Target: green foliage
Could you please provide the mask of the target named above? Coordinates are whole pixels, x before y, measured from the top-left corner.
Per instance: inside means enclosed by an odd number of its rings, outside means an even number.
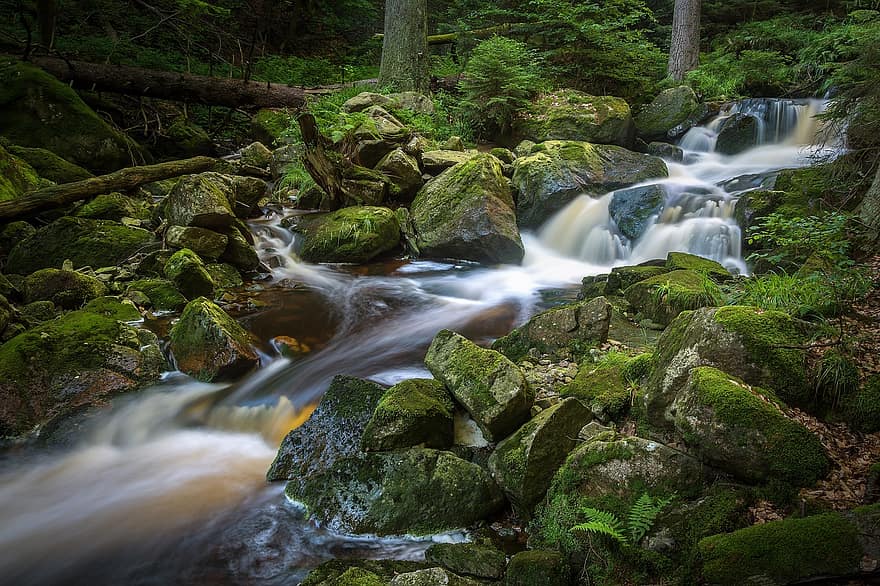
[[[804,217],[793,217],[776,212],[758,220],[749,230],[747,240],[750,245],[761,245],[763,249],[750,255],[747,260],[752,261],[763,260],[775,265],[799,266],[814,254],[833,264],[845,266],[849,265],[848,256],[850,242],[847,236],[847,216],[836,212]]]
[[[504,134],[510,130],[515,116],[527,107],[530,99],[542,89],[544,82],[541,76],[537,54],[521,42],[498,36],[482,42],[476,47],[467,65],[460,85],[463,93],[462,106],[465,116],[483,137],[489,137],[499,133]]]
[[[824,316],[837,315],[843,308],[843,300],[860,297],[866,290],[868,284],[862,273],[857,271],[834,272],[835,282],[829,282],[828,275],[817,273],[806,275],[779,273],[773,272],[741,281],[732,293],[732,300],[735,304],[755,306],[763,309],[783,311],[795,317]]]
[[[300,160],[295,163],[287,166],[285,173],[280,180],[276,192],[281,192],[291,190],[297,190],[300,194],[316,185],[314,180],[305,168]]]
[[[849,357],[838,349],[832,349],[825,353],[819,366],[815,381],[817,398],[818,402],[835,408],[840,405],[842,401],[852,396],[858,391],[859,383],[859,372],[857,367]]]
[[[571,532],[581,532],[590,535],[597,535],[609,537],[622,545],[637,545],[652,528],[659,513],[671,503],[673,497],[661,498],[654,498],[644,492],[629,509],[626,525],[613,513],[586,506],[581,510],[587,518],[586,522],[571,527]]]

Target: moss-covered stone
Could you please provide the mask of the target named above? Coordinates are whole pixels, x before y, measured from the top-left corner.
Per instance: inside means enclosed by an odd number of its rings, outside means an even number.
[[[489,470],[508,498],[518,516],[525,520],[531,518],[534,508],[544,496],[556,471],[576,445],[578,431],[592,419],[589,411],[576,399],[568,399],[542,411],[508,438],[499,443],[488,462]]]
[[[24,284],[24,296],[26,304],[38,301],[51,301],[55,304],[66,309],[78,308],[89,301],[105,294],[107,290],[105,285],[97,279],[88,275],[74,271],[54,269],[49,268],[40,270],[33,273],[26,278]]]
[[[580,194],[597,196],[654,178],[667,177],[668,171],[662,159],[629,151],[621,147],[609,145],[595,145],[586,142],[570,141],[548,141],[532,147],[531,154],[519,157],[515,162],[512,183],[519,196],[516,203],[517,219],[521,227],[537,227]]]
[[[516,554],[510,558],[504,582],[505,586],[567,586],[571,584],[569,565],[564,557],[558,551],[548,550],[527,550]]]
[[[0,334],[2,334],[14,317],[15,311],[6,298],[6,297],[0,294]]]
[[[160,279],[141,279],[129,283],[125,292],[135,291],[139,291],[145,294],[149,300],[150,304],[154,309],[162,311],[181,311],[187,302],[186,298],[179,292],[171,281]]]
[[[90,301],[83,307],[83,311],[94,313],[109,318],[119,321],[128,322],[140,321],[142,317],[140,313],[131,301],[112,296],[102,296]]]
[[[299,478],[326,471],[337,459],[357,456],[360,451],[364,431],[385,392],[381,386],[369,381],[341,375],[335,377],[321,399],[318,406],[305,423],[287,434],[267,474],[267,479],[271,481]]]
[[[478,156],[478,152],[443,148],[443,149],[424,151],[421,156],[422,166],[425,172],[431,175],[438,175],[447,169],[452,167],[460,163],[466,162]]]
[[[436,563],[457,574],[495,580],[500,579],[504,574],[507,563],[505,554],[489,544],[469,543],[440,543],[431,546],[425,553],[426,561]]]
[[[397,247],[400,241],[400,228],[394,212],[387,208],[381,207],[364,206],[344,208],[328,214],[306,229],[305,240],[301,254],[304,259],[313,262],[339,262],[362,263],[370,260]]]
[[[396,575],[425,569],[429,566],[424,562],[392,560],[342,559],[333,559],[325,562],[314,568],[302,582],[300,586],[328,586],[330,581],[340,576],[352,568],[359,568],[376,575],[383,579],[385,584]]]
[[[327,586],[387,586],[388,583],[377,575],[362,568],[353,567],[348,569],[340,575],[324,583]]]
[[[170,347],[179,370],[205,381],[233,378],[246,372],[259,363],[259,356],[255,350],[250,334],[231,317],[209,299],[199,297],[187,304],[179,320],[172,328],[170,334]]]
[[[656,323],[666,326],[683,311],[696,309],[702,307],[720,305],[724,300],[723,294],[716,284],[708,278],[692,270],[676,270],[643,280],[628,287],[624,292],[627,301],[643,315]]]
[[[415,158],[409,155],[402,149],[397,148],[387,155],[377,164],[376,170],[386,176],[395,187],[396,198],[402,201],[409,201],[424,183],[418,162]]]
[[[364,431],[362,443],[364,451],[380,451],[421,445],[431,448],[446,448],[451,446],[453,438],[453,418],[454,404],[449,393],[441,383],[432,379],[409,379],[401,382],[388,389],[377,406]]]
[[[673,270],[690,270],[702,274],[711,278],[716,281],[722,281],[729,280],[732,276],[729,271],[716,261],[691,254],[682,252],[671,252],[667,255],[666,268]]]
[[[629,106],[625,100],[610,96],[594,96],[570,89],[564,89],[540,95],[527,109],[524,115],[518,119],[515,129],[516,134],[522,138],[540,142],[551,140],[569,140],[584,141],[599,144],[611,144],[627,147],[631,147],[635,134],[635,130]]]
[[[517,226],[514,203],[509,184],[503,175],[501,162],[491,155],[482,154],[448,169],[425,185],[416,196],[410,209],[417,238],[417,246],[423,256],[463,259],[489,263],[519,263],[525,253]]]
[[[166,263],[164,269],[164,274],[185,297],[190,300],[200,297],[212,298],[214,293],[214,284],[200,257],[191,250],[184,248],[173,254]]]
[[[22,322],[29,328],[34,327],[44,322],[54,319],[57,315],[55,305],[50,301],[37,301],[21,307],[19,311]]]
[[[799,423],[787,417],[774,396],[763,389],[751,387],[712,367],[699,367],[690,371],[688,382],[678,394],[670,408],[676,428],[689,446],[705,461],[732,474],[741,480],[757,483],[773,478],[799,486],[808,486],[825,476],[829,467],[829,461],[818,438]]]
[[[246,272],[252,272],[257,270],[260,266],[259,256],[254,247],[252,238],[246,227],[231,227],[224,230],[228,240],[226,247],[218,259],[223,262],[231,265],[237,269]]]
[[[211,229],[218,229],[233,225],[236,217],[232,208],[235,199],[232,180],[227,176],[212,172],[202,173],[203,174],[184,176],[176,183],[162,204],[162,212],[170,225],[185,226],[194,226]]]
[[[0,202],[14,199],[29,191],[35,190],[41,186],[40,176],[26,161],[12,154],[0,145]]]
[[[200,126],[185,116],[179,116],[163,129],[163,133],[159,136],[153,151],[165,157],[181,159],[201,155],[211,156],[215,154],[214,144],[207,132]]]
[[[70,259],[75,268],[86,266],[100,267],[117,265],[136,253],[145,249],[153,242],[153,235],[147,230],[128,227],[108,221],[68,217],[62,217],[38,230],[18,243],[9,254],[6,269],[9,273],[28,274],[43,268],[60,268],[65,260]]]
[[[37,230],[31,224],[25,221],[15,221],[7,224],[0,229],[0,256],[4,256],[8,254],[17,243],[34,234]]]
[[[234,288],[243,285],[244,281],[236,267],[228,263],[212,263],[204,265],[215,286],[215,290],[225,290]]]
[[[735,155],[755,146],[758,140],[759,120],[754,116],[742,113],[736,113],[723,121],[719,129],[715,148],[716,152],[728,155]]]
[[[842,409],[844,419],[854,428],[867,433],[873,433],[880,430],[880,375],[873,375],[867,379],[862,387],[855,394],[844,401]]]
[[[703,577],[709,584],[733,585],[765,583],[786,584],[817,576],[846,575],[859,572],[863,551],[858,538],[859,528],[838,512],[804,518],[775,521],[738,530],[732,533],[712,536],[699,541]]]
[[[705,105],[699,103],[693,90],[687,86],[680,86],[663,91],[650,103],[639,110],[635,117],[635,123],[638,135],[646,141],[657,140],[665,140],[677,137],[699,122],[706,114],[708,110]]]
[[[608,360],[595,364],[583,363],[572,382],[562,388],[561,395],[565,397],[573,397],[582,403],[600,420],[604,422],[620,420],[628,411],[632,401],[631,383],[625,377],[623,372],[628,360],[625,356],[621,356],[619,360]]]
[[[531,319],[525,324],[493,343],[492,348],[502,353],[513,361],[519,361],[533,348],[542,353],[554,353],[564,349],[574,350],[579,354],[584,352],[587,348],[605,343],[608,337],[612,308],[604,297],[597,297],[590,300],[567,305],[542,312]]]
[[[459,576],[443,568],[430,568],[422,570],[398,575],[391,579],[390,586],[433,586],[437,585],[456,586],[480,586],[481,582],[468,578]]]
[[[443,330],[436,335],[426,354],[425,364],[437,380],[441,381],[457,400],[469,413],[489,441],[497,441],[507,436],[528,420],[533,397],[532,390],[519,368],[499,352],[479,347],[463,337],[448,330]]]
[[[605,291],[606,295],[616,295],[620,294],[630,286],[636,283],[671,271],[672,269],[662,266],[656,266],[652,264],[647,264],[643,265],[615,267],[608,276]]]
[[[312,517],[332,530],[357,533],[425,535],[469,526],[497,512],[503,505],[504,499],[499,489],[483,469],[448,452],[418,448],[403,451],[372,453],[336,459],[328,469],[291,480],[284,489],[288,497],[305,504]]]
[[[253,117],[251,121],[251,134],[253,138],[267,145],[291,144],[295,142],[294,134],[290,132],[296,123],[296,112],[285,108],[278,109],[260,109]]]
[[[124,134],[114,129],[84,103],[71,88],[35,66],[5,57],[0,63],[0,124],[2,134],[18,145],[48,149],[67,160],[92,171],[108,172],[132,164],[132,153],[138,160],[145,154],[138,145]]]
[[[229,239],[226,235],[203,228],[195,227],[171,226],[166,233],[166,243],[173,247],[190,249],[204,259],[215,260],[226,250]]]
[[[12,154],[28,163],[40,177],[51,181],[57,184],[62,184],[91,178],[93,174],[79,166],[72,163],[45,149],[39,148],[32,148],[15,145],[10,145],[7,150]]]
[[[146,360],[136,329],[121,323],[114,318],[89,311],[74,311],[40,325],[16,336],[0,347],[0,436],[12,436],[26,433],[53,418],[68,414],[78,409],[102,405],[108,397],[157,379],[161,369]]]
[[[118,222],[127,217],[142,220],[150,220],[152,213],[145,201],[129,197],[119,193],[111,193],[97,196],[75,211],[75,216],[84,218],[110,220]]]

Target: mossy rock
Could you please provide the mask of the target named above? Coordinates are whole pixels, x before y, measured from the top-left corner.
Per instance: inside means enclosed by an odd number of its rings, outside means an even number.
[[[584,194],[598,196],[654,178],[662,178],[668,176],[668,170],[663,159],[629,151],[621,147],[610,145],[594,145],[588,142],[570,141],[548,141],[532,147],[530,154],[521,156],[515,161],[512,184],[519,196],[517,200],[517,219],[521,227],[536,228],[578,196]]]
[[[851,427],[863,432],[872,433],[880,430],[880,375],[875,374],[867,379],[862,387],[852,396],[844,400],[842,408],[843,417]]]
[[[28,328],[33,327],[57,317],[56,306],[50,301],[38,301],[26,305],[20,308],[19,314],[22,321]]]
[[[417,194],[410,209],[416,236],[416,244],[422,255],[427,257],[464,259],[487,263],[519,263],[522,259],[524,251],[518,228],[513,199],[509,183],[503,175],[501,162],[491,155],[482,154],[448,169],[425,185]]]
[[[132,165],[132,154],[136,161],[141,161],[146,154],[133,140],[113,128],[85,104],[71,88],[36,66],[7,58],[0,62],[0,123],[3,135],[18,145],[47,149],[67,160],[93,172],[108,172]]]
[[[402,201],[410,201],[415,194],[424,183],[418,162],[415,158],[408,155],[403,149],[397,148],[387,155],[377,164],[376,170],[386,176],[395,187],[396,198]]]
[[[118,222],[127,217],[146,221],[151,219],[152,212],[144,201],[132,198],[119,193],[111,193],[96,196],[75,211],[75,216],[84,218],[110,220]]]
[[[388,582],[379,577],[378,575],[361,568],[354,567],[348,569],[336,578],[331,579],[324,583],[327,586],[387,586]]]
[[[322,563],[310,571],[300,586],[328,586],[331,580],[338,578],[351,568],[359,568],[378,576],[387,582],[396,575],[426,569],[430,566],[424,562],[396,560],[341,559],[334,559]]]
[[[164,275],[189,300],[201,297],[213,298],[214,292],[214,284],[201,259],[195,252],[184,248],[174,253],[167,261],[164,268]]]
[[[624,99],[610,96],[594,96],[570,89],[562,89],[554,92],[543,94],[530,104],[523,116],[519,118],[515,126],[515,132],[519,137],[539,142],[550,140],[573,140],[601,144],[612,144],[630,148],[635,136],[635,129],[629,105]]]
[[[690,371],[688,381],[671,405],[670,410],[677,430],[688,444],[704,461],[733,475],[743,481],[757,483],[775,479],[798,486],[811,486],[828,472],[829,462],[824,449],[816,436],[799,423],[786,416],[776,397],[762,389],[749,386],[712,367],[699,367]]]
[[[190,249],[204,259],[215,260],[226,250],[229,239],[226,235],[204,228],[194,227],[172,226],[167,229],[165,240],[171,247]]]
[[[268,170],[272,163],[272,151],[261,142],[257,141],[250,144],[240,150],[241,157],[240,161],[242,165],[261,169]]]
[[[692,310],[702,307],[721,305],[724,301],[724,297],[719,287],[707,277],[691,270],[673,270],[633,284],[624,291],[627,301],[643,315],[654,322],[666,326],[683,311]]]
[[[604,422],[617,421],[628,413],[633,393],[631,386],[635,381],[628,380],[624,373],[624,369],[629,359],[623,355],[617,360],[608,360],[595,364],[586,362],[582,363],[573,381],[561,389],[561,396],[575,398],[587,407],[595,417]]]
[[[453,438],[453,418],[454,404],[449,393],[441,383],[432,379],[411,379],[402,381],[388,389],[382,397],[364,431],[362,443],[364,451],[380,451],[417,446],[433,448],[447,448],[451,446]]]
[[[707,106],[699,103],[693,90],[686,85],[665,90],[658,95],[652,102],[641,108],[635,117],[635,123],[638,135],[646,141],[676,138],[698,123],[708,112]]]
[[[655,261],[648,261],[652,264],[644,264],[633,266],[614,267],[608,276],[605,291],[606,295],[619,295],[630,286],[638,282],[670,272],[673,269],[663,266],[656,266]]]
[[[667,256],[666,267],[671,270],[691,270],[711,278],[718,282],[729,280],[732,276],[729,271],[716,261],[688,253],[680,252],[670,252]]]
[[[15,310],[4,295],[0,294],[0,334],[3,334],[8,325],[12,322],[15,315]]]
[[[236,217],[232,207],[235,197],[232,178],[219,173],[209,172],[196,175],[184,176],[175,184],[161,206],[163,216],[170,225],[183,226],[194,226],[210,229],[219,229],[233,225]]]
[[[567,399],[542,411],[513,434],[498,444],[488,461],[489,469],[511,503],[516,514],[525,521],[531,518],[535,506],[541,501],[550,485],[553,475],[576,445],[578,431],[591,420],[591,413],[576,399]]]
[[[491,545],[475,543],[438,543],[430,547],[425,553],[425,557],[428,562],[436,563],[456,574],[495,580],[500,579],[504,574],[507,563],[505,554]]]
[[[366,262],[397,247],[400,241],[400,228],[394,212],[384,207],[360,206],[345,208],[329,213],[314,224],[310,224],[305,233],[305,239],[301,253],[303,259],[313,262],[337,262],[360,263]]]
[[[28,163],[40,177],[58,184],[74,182],[90,178],[93,174],[79,166],[72,163],[45,149],[25,147],[16,145],[10,145],[7,150],[12,154]]]
[[[421,156],[422,166],[425,172],[431,175],[439,175],[444,171],[460,163],[464,163],[476,157],[479,153],[467,150],[443,149],[432,150],[423,152]]]
[[[386,390],[375,383],[353,377],[339,375],[334,377],[315,410],[304,424],[287,433],[267,474],[267,480],[273,481],[300,478],[324,472],[338,459],[357,456],[360,452],[364,432]]]
[[[326,470],[294,478],[287,485],[285,491],[288,498],[304,503],[313,519],[332,530],[353,533],[426,535],[469,526],[494,514],[503,507],[504,498],[497,486],[482,468],[446,452],[420,448],[401,451],[363,454],[336,459]]]
[[[149,358],[161,354],[153,343],[152,354],[143,348],[136,329],[99,313],[82,310],[68,313],[58,318],[43,323],[14,337],[0,347],[0,436],[15,436],[27,433],[54,418],[64,416],[78,409],[104,405],[108,397],[157,380],[163,365]]]
[[[528,420],[533,399],[532,390],[519,368],[501,353],[479,347],[460,335],[448,330],[443,330],[434,337],[425,357],[425,364],[437,380],[443,383],[456,399],[468,412],[480,428],[485,438],[490,441],[499,441],[511,433]]]
[[[558,551],[534,549],[520,552],[512,556],[509,562],[504,582],[504,586],[568,586],[573,583],[570,578],[570,570],[566,559]]]
[[[268,145],[295,144],[297,140],[291,130],[296,123],[297,112],[284,108],[277,109],[260,109],[253,117],[251,121],[251,134],[254,139]]]
[[[105,294],[107,290],[106,286],[99,280],[88,275],[74,271],[54,269],[49,268],[34,272],[25,279],[24,293],[25,303],[31,303],[37,301],[51,301],[56,305],[68,309],[80,308],[83,304]]]
[[[456,575],[445,568],[429,568],[422,570],[398,575],[391,579],[390,586],[433,586],[437,585],[456,586],[479,586],[483,582]]]
[[[591,347],[606,343],[611,319],[612,307],[604,297],[597,297],[590,300],[562,306],[542,312],[530,319],[527,323],[494,342],[491,348],[502,353],[514,362],[519,361],[533,348],[542,353],[555,353],[561,350],[574,350],[576,354],[581,354]]]
[[[226,290],[242,286],[244,281],[236,267],[228,263],[211,263],[205,265],[205,269],[211,277],[217,291]]]
[[[131,301],[112,296],[102,296],[89,301],[83,308],[83,310],[123,322],[134,322],[139,321],[143,318],[140,313]]]
[[[179,311],[183,309],[187,302],[186,298],[179,292],[171,281],[162,279],[142,279],[131,282],[127,284],[126,292],[135,291],[139,291],[145,294],[149,300],[152,307],[157,310],[164,311]]]
[[[219,260],[245,272],[252,272],[257,270],[260,266],[259,256],[252,243],[248,238],[249,234],[245,235],[242,231],[242,228],[232,227],[225,229],[225,234],[228,240],[226,247],[220,256]],[[247,232],[247,227],[243,229]]]
[[[0,256],[4,256],[8,254],[17,243],[32,235],[36,232],[36,228],[26,221],[15,221],[5,224],[0,231]]]
[[[41,178],[34,169],[23,159],[12,154],[0,145],[0,202],[15,199],[27,192],[37,189],[42,186]]]
[[[68,217],[62,217],[38,230],[18,243],[9,254],[5,270],[11,273],[28,274],[43,268],[60,268],[65,260],[70,259],[75,268],[87,266],[99,267],[119,265],[134,254],[146,250],[154,241],[153,236],[149,231],[125,226],[110,221]]]
[[[207,132],[201,126],[184,116],[179,116],[169,125],[163,129],[163,133],[159,136],[154,151],[166,157],[180,159],[202,155],[213,156],[216,151],[214,144]]]
[[[179,320],[172,328],[170,334],[170,348],[179,370],[204,381],[230,379],[243,374],[255,367],[259,362],[259,356],[253,346],[253,341],[249,333],[230,316],[210,300],[203,297],[199,297],[187,304]]]
[[[751,385],[770,390],[786,403],[809,405],[814,396],[812,383],[808,379],[805,364],[805,351],[798,348],[806,343],[807,336],[801,325],[786,313],[745,306],[729,306],[718,308],[705,308],[680,314],[661,335],[657,349],[657,359],[654,372],[644,388],[643,399],[648,417],[656,425],[667,425],[666,410],[685,383],[690,370],[699,366],[712,366]]]
[[[741,529],[731,533],[707,537],[699,542],[699,551],[702,561],[702,575],[707,583],[721,585],[764,584],[787,584],[821,576],[844,576],[858,573],[863,554],[858,525],[839,513],[828,513],[815,516],[774,521]]]

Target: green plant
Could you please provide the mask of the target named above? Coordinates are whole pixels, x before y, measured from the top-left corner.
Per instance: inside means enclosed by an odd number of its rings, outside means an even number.
[[[859,371],[853,361],[840,350],[835,348],[826,352],[819,365],[815,380],[817,401],[835,408],[840,405],[842,401],[856,394],[859,386]]]
[[[652,528],[659,513],[671,503],[673,497],[661,498],[654,498],[644,492],[632,506],[627,517],[626,524],[613,513],[585,506],[582,511],[587,517],[588,521],[571,527],[570,531],[575,532],[609,537],[620,544],[626,546],[636,546]]]
[[[801,217],[792,217],[778,212],[774,212],[759,220],[749,228],[747,240],[750,245],[758,245],[763,248],[746,257],[748,261],[763,260],[773,265],[798,266],[814,255],[821,259],[836,265],[849,265],[848,258],[850,242],[847,236],[848,215],[837,212]]]
[[[655,285],[651,291],[652,302],[656,305],[670,304],[681,310],[691,310],[709,306],[714,306],[723,302],[723,294],[718,286],[704,274],[698,273],[700,279],[699,286],[697,290],[669,280]]]
[[[544,85],[539,68],[537,54],[521,42],[497,36],[480,43],[475,49],[467,65],[460,85],[463,95],[461,104],[466,117],[481,136],[486,137],[508,133],[515,117],[528,106],[530,99],[538,93]]]

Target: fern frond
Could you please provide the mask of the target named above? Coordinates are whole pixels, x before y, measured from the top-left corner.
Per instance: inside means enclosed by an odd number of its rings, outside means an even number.
[[[630,509],[628,519],[628,526],[631,542],[636,545],[650,530],[659,514],[671,501],[672,497],[656,500],[646,493],[643,493]]]
[[[604,535],[612,538],[622,544],[626,545],[628,541],[626,537],[621,531],[619,526],[614,526],[597,520],[593,520],[585,523],[573,526],[570,531],[577,531],[600,535]]]

